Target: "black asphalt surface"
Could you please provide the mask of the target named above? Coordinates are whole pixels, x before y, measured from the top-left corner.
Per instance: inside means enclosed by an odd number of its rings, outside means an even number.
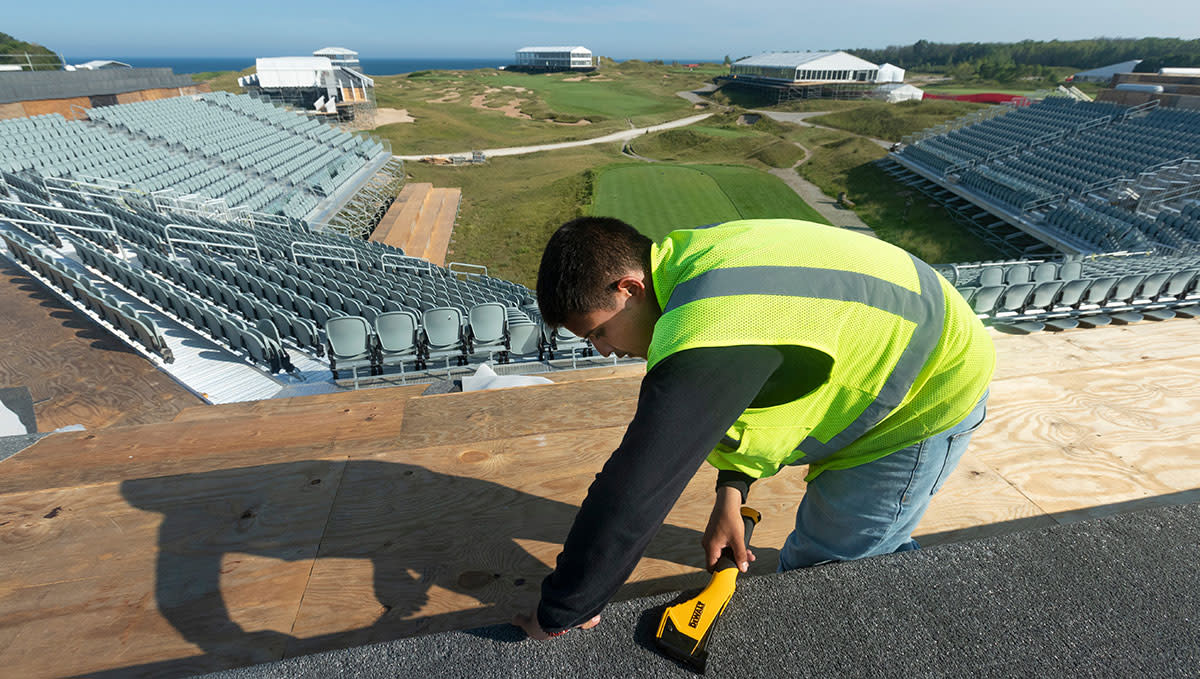
[[[29,434],[6,436],[0,437],[0,462],[16,454],[32,445],[46,434],[42,433]]]
[[[1200,677],[1200,503],[1125,514],[1103,519],[782,574],[744,576],[710,643],[707,676],[722,677]],[[652,650],[651,636],[664,605],[691,592],[611,604],[600,627],[590,631],[575,630],[547,642],[528,641],[516,628],[505,625],[414,638],[296,658],[209,675],[229,679],[316,677],[445,677],[467,679],[522,677],[683,677],[696,675]]]

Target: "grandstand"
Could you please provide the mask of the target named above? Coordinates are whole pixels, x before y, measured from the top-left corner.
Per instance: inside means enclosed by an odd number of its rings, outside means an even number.
[[[0,148],[4,148],[0,225],[8,249],[23,266],[73,304],[160,364],[177,379],[212,402],[266,398],[280,394],[336,388],[335,380],[419,379],[485,360],[525,362],[524,369],[545,370],[551,358],[577,359],[591,354],[583,340],[543,327],[529,289],[488,276],[485,267],[443,263],[455,210],[432,209],[418,222],[425,239],[405,241],[414,251],[350,236],[312,217],[347,201],[374,170],[395,165],[379,140],[355,136],[258,100],[222,93],[92,109],[89,121],[69,121],[57,115],[0,122]],[[212,370],[212,356],[220,356],[221,371]]]
[[[887,170],[902,181],[943,202],[997,247],[1016,255],[1079,254],[1132,251],[1185,256],[1200,247],[1200,214],[1196,205],[1200,190],[1200,111],[1163,108],[1155,101],[1132,107],[1053,96],[1031,103],[1027,101],[986,109],[904,139],[902,148],[890,154]]]

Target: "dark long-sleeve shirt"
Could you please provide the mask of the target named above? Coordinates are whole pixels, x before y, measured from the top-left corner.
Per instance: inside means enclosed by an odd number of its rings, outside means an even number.
[[[630,575],[653,536],[701,464],[745,409],[787,402],[825,381],[830,363],[823,353],[796,347],[743,346],[691,349],[670,355],[648,372],[642,383],[637,410],[622,441],[593,482],[568,535],[554,572],[543,581],[537,621],[550,633],[581,624],[598,613]],[[720,472],[717,485],[732,485],[745,495],[753,479],[738,472]]]

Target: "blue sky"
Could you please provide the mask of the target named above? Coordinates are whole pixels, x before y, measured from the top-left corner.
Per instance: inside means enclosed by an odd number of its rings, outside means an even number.
[[[908,44],[922,38],[937,42],[1073,39],[1097,37],[1200,37],[1200,13],[1195,0],[1161,0],[1145,4],[1123,0],[1011,0],[977,3],[966,0],[857,0],[821,3],[798,0],[757,0],[743,4],[726,0],[674,0],[610,3],[464,1],[421,2],[362,0],[344,3],[345,12],[330,11],[340,3],[293,0],[289,2],[119,0],[115,2],[57,0],[53,3],[22,2],[6,8],[0,30],[71,56],[263,56],[305,54],[325,45],[349,46],[365,57],[496,57],[530,44],[583,44],[599,54],[620,59],[743,56],[770,50],[816,50]]]

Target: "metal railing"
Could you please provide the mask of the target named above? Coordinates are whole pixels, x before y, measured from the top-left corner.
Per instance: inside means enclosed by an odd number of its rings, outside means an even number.
[[[242,250],[252,250],[259,262],[262,262],[261,252],[259,248],[257,238],[252,234],[248,234],[243,232],[180,224],[166,224],[164,228],[164,236],[173,259],[177,256],[174,247],[174,243],[202,245],[212,247]],[[235,236],[250,239],[253,245],[242,245],[217,241],[197,240],[174,237],[170,234],[173,229]]]
[[[73,225],[53,224],[68,230],[75,230],[110,234],[113,238],[119,252],[124,259],[125,251],[121,244],[121,237],[115,225],[115,221],[112,216],[105,213],[67,208],[49,205],[27,203],[18,201],[0,200],[0,203],[16,205],[41,210],[52,210],[69,213],[103,217],[108,220],[111,231],[102,228]],[[0,217],[4,220],[8,217]]]
[[[71,193],[93,197],[112,198],[114,193],[119,194],[128,194],[141,198],[145,196],[145,192],[135,189],[125,189],[93,183],[66,177],[42,176],[43,189],[48,193],[57,192]],[[108,193],[90,193],[74,188],[68,188],[64,186],[58,186],[58,184],[102,190]]]
[[[356,251],[350,247],[333,245],[325,243],[310,242],[304,241],[295,241],[290,244],[290,249],[293,263],[299,264],[299,257],[305,257],[311,259],[322,259],[326,260],[352,262],[356,268],[361,268],[358,260]],[[349,252],[350,257],[339,257],[330,255],[323,252],[314,254],[297,252],[297,246],[307,246],[319,249],[323,251],[334,250]]]
[[[390,267],[402,270],[411,270],[423,273],[433,273],[435,266],[427,260],[415,257],[385,253],[381,257],[381,266],[385,271]],[[399,263],[391,264],[389,260],[394,260]]]
[[[468,278],[488,275],[488,270],[486,266],[460,262],[452,262],[447,265],[447,270],[453,275],[463,275]],[[482,269],[482,273],[478,272]]]

